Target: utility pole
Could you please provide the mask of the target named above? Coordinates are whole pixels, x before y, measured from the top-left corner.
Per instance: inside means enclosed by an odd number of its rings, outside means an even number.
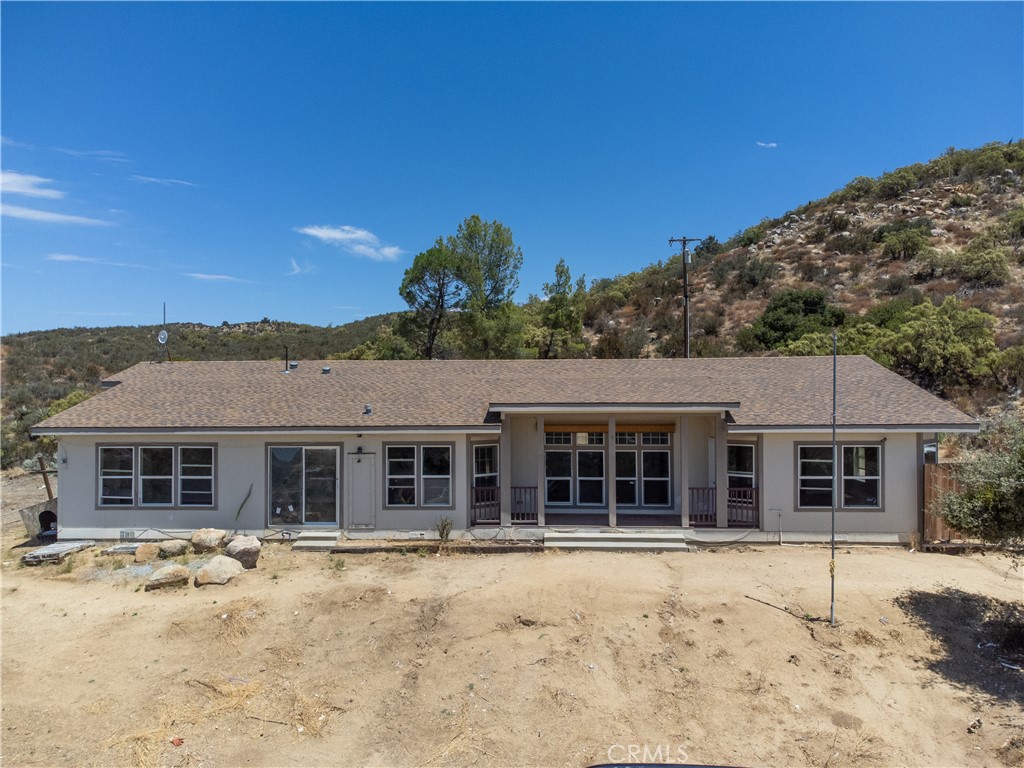
[[[668,240],[670,247],[677,243],[681,244],[682,249],[681,254],[683,258],[684,310],[685,338],[685,358],[690,359],[690,333],[689,300],[688,266],[690,263],[690,254],[688,248],[689,243],[702,241],[705,238],[694,238],[680,237],[678,238],[671,238]]]

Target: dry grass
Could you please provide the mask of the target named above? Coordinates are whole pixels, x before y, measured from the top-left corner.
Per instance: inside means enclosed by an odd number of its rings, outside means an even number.
[[[172,725],[174,719],[169,710],[165,708],[160,716],[158,725],[154,727],[135,729],[123,729],[117,732],[107,741],[106,746],[115,750],[126,757],[132,766],[143,767],[157,765],[161,762],[159,758],[172,735]]]

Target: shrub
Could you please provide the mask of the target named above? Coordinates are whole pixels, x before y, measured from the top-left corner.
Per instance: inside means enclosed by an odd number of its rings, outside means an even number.
[[[948,206],[950,209],[959,208],[966,208],[972,206],[974,202],[974,198],[970,196],[957,193],[953,195],[950,199]]]
[[[993,248],[980,251],[966,250],[961,257],[960,270],[962,277],[974,285],[984,287],[1004,285],[1010,279],[1010,274],[1005,249]]]
[[[899,169],[890,173],[886,173],[878,180],[876,188],[877,195],[884,199],[892,199],[901,196],[916,186],[918,182],[918,176],[909,167]]]
[[[901,231],[886,234],[883,239],[883,255],[889,259],[905,261],[915,258],[927,244],[927,239],[920,229],[906,229]]]
[[[779,271],[778,265],[765,259],[744,257],[740,260],[735,278],[735,286],[737,290],[746,293],[752,290],[760,288],[763,292],[767,294],[767,284]]]

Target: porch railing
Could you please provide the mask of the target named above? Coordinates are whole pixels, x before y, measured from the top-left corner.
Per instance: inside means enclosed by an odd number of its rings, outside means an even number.
[[[471,492],[471,525],[497,525],[501,524],[500,503],[500,487],[472,487]],[[536,525],[538,521],[537,496],[537,487],[518,487],[512,486],[511,491],[511,524],[516,525]]]
[[[489,487],[473,487],[471,499],[471,519],[472,525],[500,525],[500,489],[494,485]]]
[[[727,519],[729,527],[757,527],[759,523],[759,496],[757,488],[729,488],[728,493]],[[690,488],[690,512],[689,519],[691,527],[715,527],[717,522],[716,487]]]
[[[511,489],[511,521],[513,525],[536,525],[538,521],[538,509],[537,502],[539,490],[535,487],[513,487]]]

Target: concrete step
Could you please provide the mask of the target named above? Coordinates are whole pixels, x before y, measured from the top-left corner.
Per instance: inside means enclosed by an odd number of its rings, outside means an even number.
[[[620,532],[610,531],[544,531],[544,546],[553,548],[587,550],[624,551],[690,551],[684,534],[673,532]]]
[[[323,530],[301,531],[295,539],[292,547],[293,551],[329,551],[337,545],[340,534],[340,531],[336,529],[327,529]]]

